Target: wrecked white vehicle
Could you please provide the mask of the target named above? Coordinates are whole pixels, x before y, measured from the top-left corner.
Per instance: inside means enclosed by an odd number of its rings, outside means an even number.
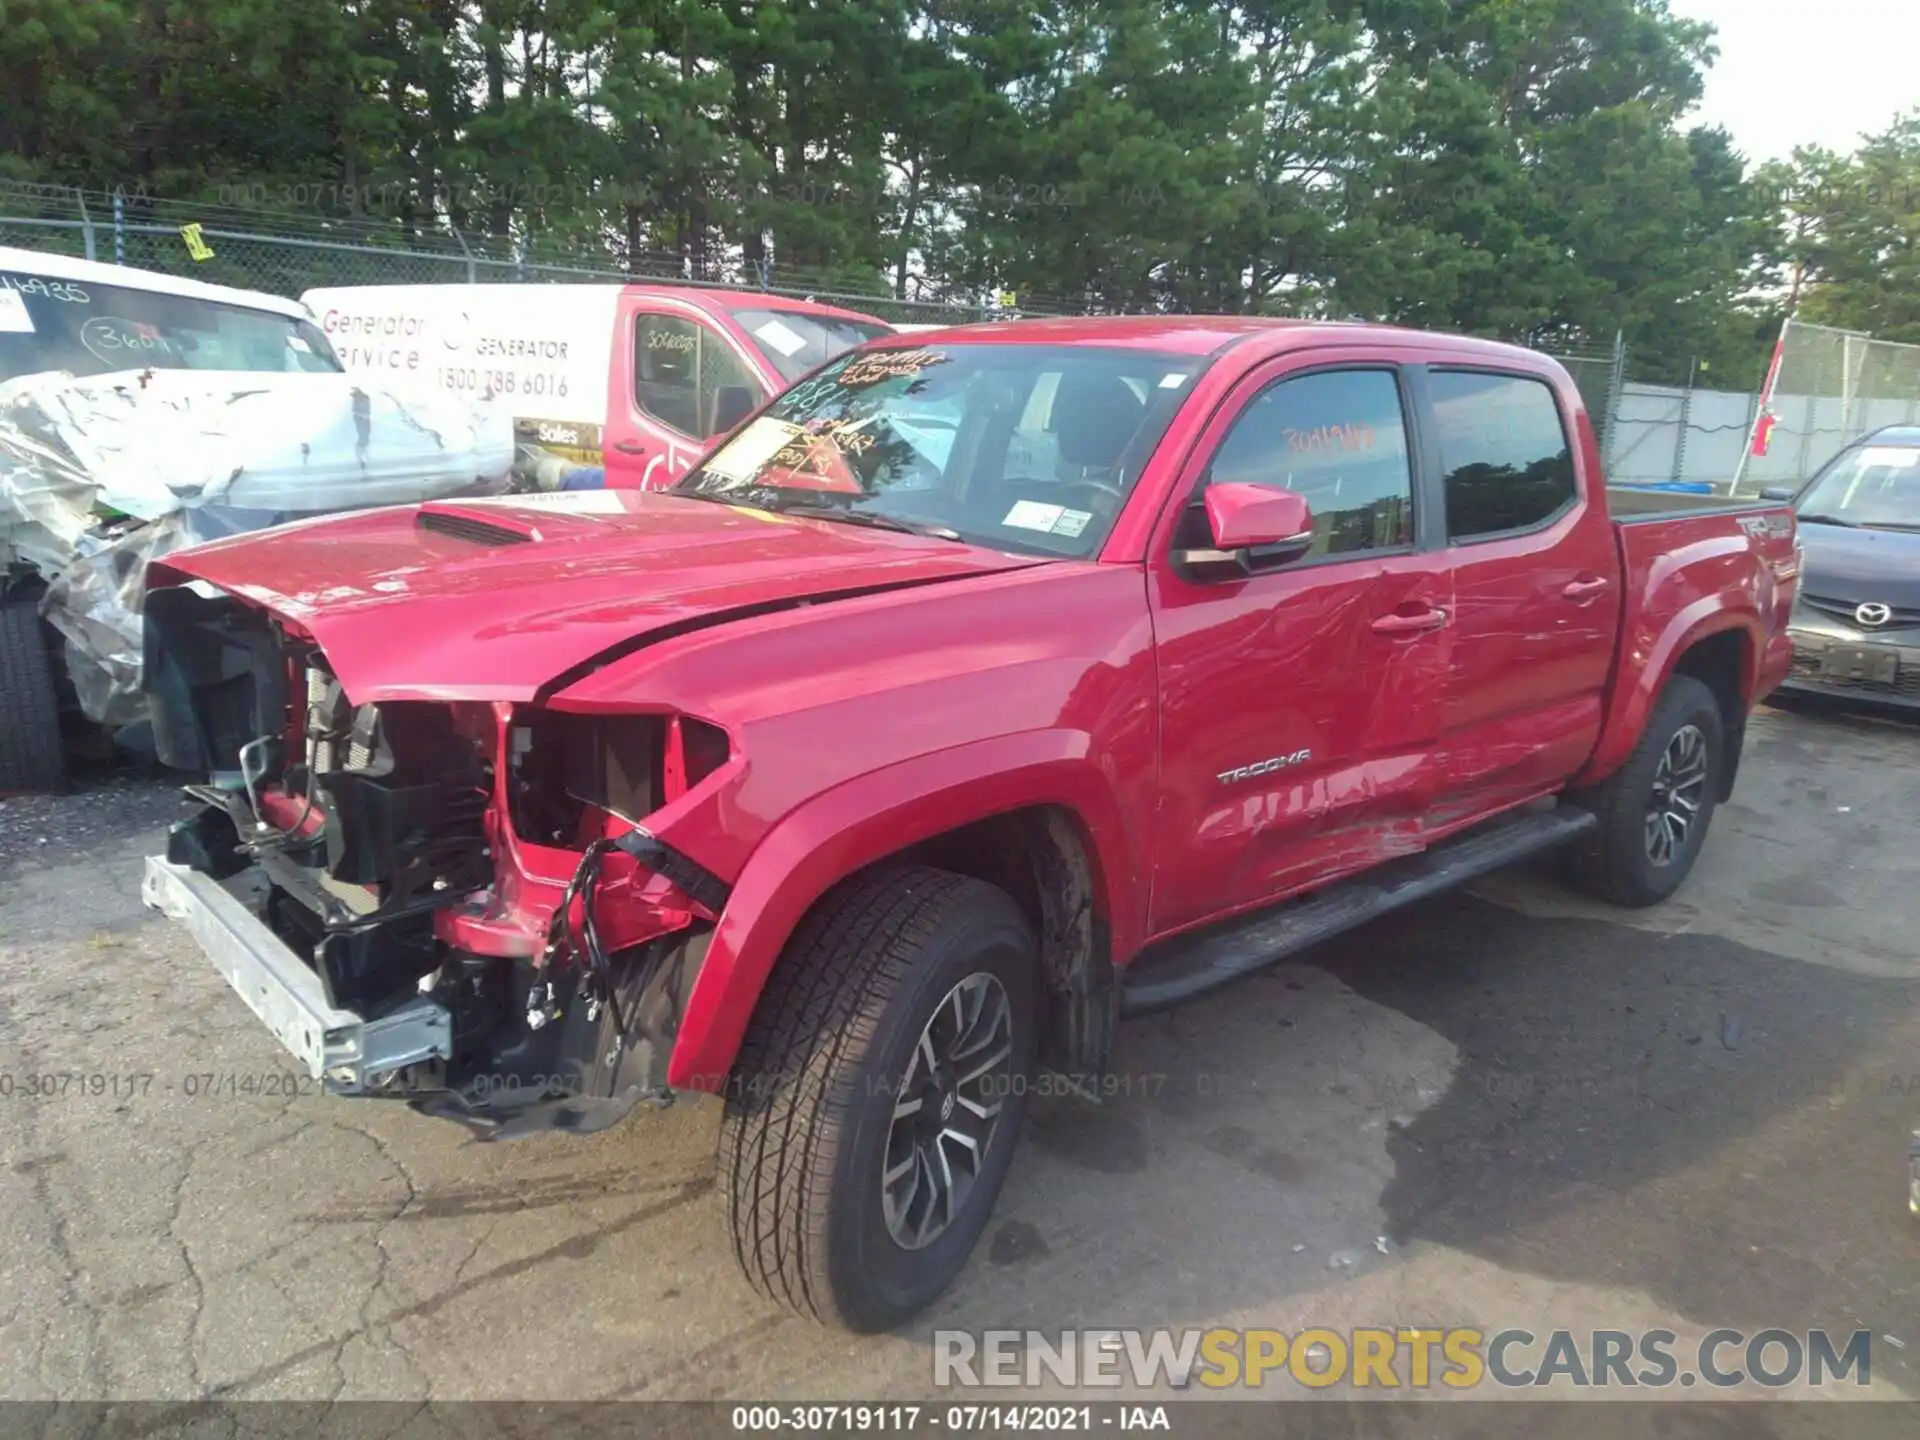
[[[298,302],[125,268],[0,247],[0,792],[60,788],[65,775],[65,732],[99,726],[137,742],[146,707],[141,696],[141,580],[148,561],[192,544],[314,515],[507,489],[514,453],[510,418],[420,390],[383,388],[346,376],[320,330]]]

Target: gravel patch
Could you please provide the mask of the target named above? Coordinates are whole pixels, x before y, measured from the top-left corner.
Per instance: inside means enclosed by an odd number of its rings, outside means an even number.
[[[0,877],[23,865],[51,866],[70,862],[75,856],[98,853],[144,833],[157,834],[184,813],[179,778],[148,775],[116,775],[83,782],[72,792],[60,795],[25,795],[0,798]]]

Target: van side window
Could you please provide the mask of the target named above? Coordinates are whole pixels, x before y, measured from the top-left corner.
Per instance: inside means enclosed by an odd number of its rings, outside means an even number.
[[[1430,386],[1437,423],[1449,542],[1457,544],[1542,527],[1569,509],[1577,496],[1571,446],[1551,387],[1539,379],[1473,372],[1431,372]]]
[[[1383,369],[1316,372],[1279,381],[1252,400],[1233,423],[1210,464],[1207,483],[1251,482],[1293,490],[1306,498],[1312,514],[1314,537],[1310,558],[1411,545],[1413,537],[1413,496],[1407,434],[1396,375]],[[1177,546],[1206,545],[1204,509],[1195,503],[1184,518]]]
[[[645,414],[683,434],[704,441],[719,431],[731,412],[735,420],[741,413],[736,397],[723,394],[729,390],[745,389],[756,406],[765,396],[764,388],[721,337],[695,321],[675,316],[638,315],[635,330],[634,402]]]

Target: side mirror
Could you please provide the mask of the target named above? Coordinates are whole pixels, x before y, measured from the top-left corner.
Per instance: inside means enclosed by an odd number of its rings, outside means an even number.
[[[713,434],[718,435],[730,432],[756,410],[758,400],[753,391],[745,386],[720,386],[715,393],[713,420]]]
[[[1761,500],[1773,502],[1792,502],[1797,496],[1797,490],[1792,487],[1784,486],[1770,486],[1761,490],[1760,495]]]
[[[1178,550],[1173,558],[1183,566],[1200,570],[1227,567],[1242,575],[1296,561],[1310,551],[1314,538],[1311,513],[1306,499],[1295,491],[1241,481],[1208,485],[1202,499],[1212,548]]]

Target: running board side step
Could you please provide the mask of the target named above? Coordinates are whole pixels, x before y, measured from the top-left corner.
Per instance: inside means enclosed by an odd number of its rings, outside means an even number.
[[[1313,895],[1149,947],[1121,974],[1121,1014],[1142,1014],[1186,1001],[1263,969],[1306,948],[1400,908],[1567,842],[1598,824],[1591,812],[1564,806],[1496,821],[1445,841],[1431,849],[1381,866]]]

